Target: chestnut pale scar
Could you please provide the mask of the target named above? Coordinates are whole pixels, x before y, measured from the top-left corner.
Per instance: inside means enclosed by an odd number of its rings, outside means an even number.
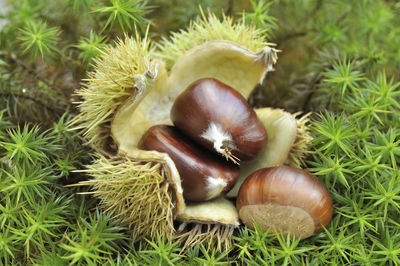
[[[221,194],[226,188],[228,184],[228,182],[222,178],[217,178],[210,176],[206,178],[206,190],[208,191],[207,194],[207,200],[215,198]]]
[[[267,203],[261,204],[243,206],[239,211],[239,215],[245,224],[254,229],[254,225],[259,226],[265,231],[282,233],[285,236],[289,234],[292,236],[299,237],[303,239],[313,235],[315,230],[315,227],[313,219],[309,213],[300,208],[292,206],[288,206],[272,203]]]

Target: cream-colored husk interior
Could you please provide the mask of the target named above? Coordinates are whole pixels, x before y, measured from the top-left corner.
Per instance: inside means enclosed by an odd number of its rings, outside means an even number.
[[[159,124],[171,124],[169,116],[170,109],[177,96],[191,83],[201,78],[208,77],[217,79],[237,90],[246,98],[253,89],[264,77],[268,70],[272,70],[272,65],[276,60],[275,50],[268,47],[257,53],[252,52],[229,41],[211,41],[190,50],[177,61],[168,74],[162,61],[155,60],[151,62],[146,73],[134,76],[136,93],[125,102],[118,110],[111,124],[112,135],[118,146],[120,154],[128,154],[134,158],[166,160],[165,166],[172,176],[171,180],[176,183],[177,192],[180,188],[179,174],[168,155],[157,153],[150,154],[145,152],[138,151],[137,145],[143,135],[151,126]],[[181,218],[185,217],[190,220],[217,222],[234,225],[238,223],[237,213],[232,203],[228,201],[214,201],[191,206],[185,209],[183,200],[179,206],[183,209],[178,211],[178,215],[182,210],[186,216],[180,216]]]
[[[186,207],[178,216],[177,214],[177,219],[187,222],[215,223],[215,221],[226,225],[239,226],[239,222],[238,215],[236,208],[233,203],[222,197],[213,200],[200,203],[187,203]]]
[[[171,124],[169,114],[173,103],[178,95],[189,85],[196,80],[207,77],[217,79],[237,90],[246,98],[257,84],[263,79],[266,72],[272,68],[271,55],[274,59],[275,51],[267,47],[258,53],[254,53],[229,41],[211,41],[193,48],[177,60],[171,71],[167,74],[164,64],[159,61],[153,61],[148,72],[155,76],[150,78],[147,72],[138,76],[134,85],[137,91],[118,111],[112,123],[111,131],[114,139],[118,145],[120,150],[128,151],[136,148],[141,136],[152,126],[158,124]]]
[[[152,126],[158,124],[169,124],[170,122],[169,116],[161,113],[157,116],[150,116],[151,109],[163,96],[168,95],[167,87],[165,85],[167,81],[167,73],[164,65],[161,61],[155,60],[149,67],[149,73],[152,73],[153,77],[146,73],[142,75],[137,75],[134,86],[136,89],[136,93],[129,98],[120,108],[114,118],[111,125],[111,133],[114,140],[118,146],[119,152],[129,152],[136,149],[139,141],[143,134]]]
[[[257,115],[264,126],[267,132],[268,137],[266,145],[261,155],[260,155],[254,160],[250,162],[243,162],[240,166],[240,174],[238,180],[235,185],[227,195],[229,197],[236,197],[240,188],[240,187],[247,177],[253,172],[262,168],[281,165],[285,162],[296,139],[297,131],[297,123],[295,118],[289,113],[279,109],[262,108],[255,110]]]
[[[229,41],[211,41],[202,45],[195,47],[179,59],[174,65],[169,76],[169,91],[173,91],[179,94],[192,83],[198,79],[210,77],[215,78],[224,83],[230,86],[241,93],[247,99],[257,83],[261,82],[268,67],[268,56],[264,54],[272,52],[268,49],[254,53]]]

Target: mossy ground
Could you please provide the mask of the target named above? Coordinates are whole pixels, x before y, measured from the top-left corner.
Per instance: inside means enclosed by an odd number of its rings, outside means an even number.
[[[11,9],[4,17],[7,22],[0,30],[0,106],[3,111],[0,122],[0,265],[60,265],[71,264],[94,265],[169,265],[229,264],[306,265],[396,265],[400,264],[400,86],[398,69],[400,65],[400,6],[396,1],[368,0],[353,1],[293,0],[257,1],[216,1],[212,0],[190,1],[139,1],[112,0],[108,1],[78,0],[9,0]],[[100,201],[89,195],[79,195],[85,188],[64,186],[86,180],[87,176],[76,171],[94,159],[89,156],[91,151],[66,124],[78,112],[72,102],[77,100],[73,94],[92,65],[93,60],[105,46],[127,33],[131,34],[136,26],[144,35],[148,21],[152,22],[149,33],[155,41],[167,36],[171,30],[185,29],[191,19],[199,15],[199,4],[219,16],[222,9],[237,21],[244,18],[264,32],[266,40],[276,43],[282,51],[275,72],[269,74],[264,83],[255,89],[249,101],[255,107],[267,106],[281,108],[293,112],[312,113],[312,153],[306,158],[307,168],[325,182],[333,198],[335,209],[333,220],[323,233],[302,241],[285,238],[242,227],[234,233],[234,244],[230,250],[220,253],[212,246],[198,246],[182,251],[178,245],[159,235],[152,241],[132,242],[127,228],[98,208]],[[239,13],[244,7],[246,14]]]

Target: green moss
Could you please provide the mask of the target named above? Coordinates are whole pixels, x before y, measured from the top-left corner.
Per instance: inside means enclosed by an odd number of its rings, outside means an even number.
[[[103,264],[108,265],[135,265],[164,264],[187,265],[209,264],[344,265],[398,265],[400,252],[400,115],[399,67],[400,63],[400,5],[394,1],[373,0],[353,1],[288,0],[272,1],[172,1],[156,0],[147,5],[145,1],[117,1],[34,0],[30,1],[8,1],[12,8],[4,17],[9,21],[0,31],[0,108],[4,109],[0,117],[0,264],[21,265]],[[160,166],[123,161],[116,167],[123,177],[115,180],[109,168],[116,166],[108,161],[100,160],[93,164],[87,147],[83,145],[77,132],[67,126],[71,117],[81,122],[88,138],[98,147],[103,145],[109,129],[107,125],[115,111],[114,98],[126,97],[133,82],[133,76],[117,76],[119,68],[133,68],[135,60],[147,60],[146,51],[137,49],[138,45],[151,49],[150,40],[162,40],[159,47],[167,64],[197,43],[205,41],[211,33],[220,33],[221,26],[225,29],[219,38],[249,44],[249,32],[256,32],[258,37],[251,49],[257,50],[269,41],[277,43],[281,53],[276,69],[252,94],[250,101],[254,106],[269,106],[310,115],[311,125],[308,129],[312,136],[298,143],[311,142],[312,147],[295,165],[303,164],[327,185],[334,201],[335,213],[332,221],[321,234],[301,241],[242,227],[234,232],[234,244],[222,253],[218,251],[218,242],[208,242],[182,250],[180,244],[162,234],[173,231],[172,218],[159,222],[150,235],[151,240],[132,241],[142,236],[149,219],[157,219],[158,213],[142,213],[146,218],[136,217],[137,222],[126,224],[124,218],[140,213],[140,206],[131,206],[131,213],[109,214],[97,208],[116,206],[130,197],[148,197],[155,210],[165,211],[159,201],[169,201],[168,193],[160,196],[144,190],[135,195],[131,190],[144,183],[162,184],[162,178],[148,181],[145,174]],[[107,194],[102,203],[91,195],[78,195],[89,191],[84,187],[65,187],[92,178],[86,183],[98,188],[97,193]],[[115,82],[103,84],[105,71],[93,71],[92,61],[101,67],[104,60],[114,62],[114,68],[108,70]],[[88,120],[79,117],[72,102],[91,101],[93,109],[85,110]],[[118,45],[127,44],[126,53],[113,57],[111,45],[116,41]],[[170,30],[187,29],[190,18],[195,20],[190,27],[199,31],[194,37],[186,30],[168,37]],[[81,95],[73,94],[85,77],[93,82]],[[198,3],[213,14],[208,22],[202,21]],[[131,174],[132,167],[141,171],[142,175]],[[138,228],[133,238],[127,228]],[[145,38],[147,25],[145,21],[153,21]],[[87,164],[93,165],[86,173],[81,171]],[[140,28],[138,35],[131,33],[135,27]],[[143,177],[142,182],[132,183],[133,179]],[[305,148],[299,144],[297,151],[305,152]],[[101,169],[101,176],[96,174],[94,167]],[[227,17],[219,15],[223,8]],[[132,36],[120,41],[124,34]]]

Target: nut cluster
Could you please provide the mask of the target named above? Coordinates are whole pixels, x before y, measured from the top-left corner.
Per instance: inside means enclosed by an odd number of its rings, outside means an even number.
[[[215,79],[209,78],[204,78],[194,82],[179,95],[172,106],[170,117],[174,125],[157,125],[150,128],[143,136],[139,143],[139,148],[145,150],[155,150],[169,155],[174,162],[181,178],[183,190],[183,196],[185,200],[198,202],[210,200],[225,194],[232,188],[238,178],[240,170],[239,163],[254,159],[264,150],[267,139],[267,132],[254,111],[243,96],[231,87]],[[301,238],[305,238],[320,232],[331,220],[333,211],[332,202],[329,192],[321,181],[304,170],[285,166],[260,169],[249,176],[240,188],[237,200],[237,209],[241,220],[248,226],[253,228],[257,224],[267,231],[293,235]]]
[[[175,126],[158,125],[150,128],[143,136],[138,147],[145,150],[154,150],[168,154],[175,163],[181,178],[184,198],[190,201],[203,201],[212,199],[228,192],[235,183],[239,175],[238,161],[250,160],[256,157],[264,147],[267,136],[265,129],[252,109],[241,95],[232,88],[214,79],[205,78],[192,83],[176,100],[171,111],[171,119]]]

